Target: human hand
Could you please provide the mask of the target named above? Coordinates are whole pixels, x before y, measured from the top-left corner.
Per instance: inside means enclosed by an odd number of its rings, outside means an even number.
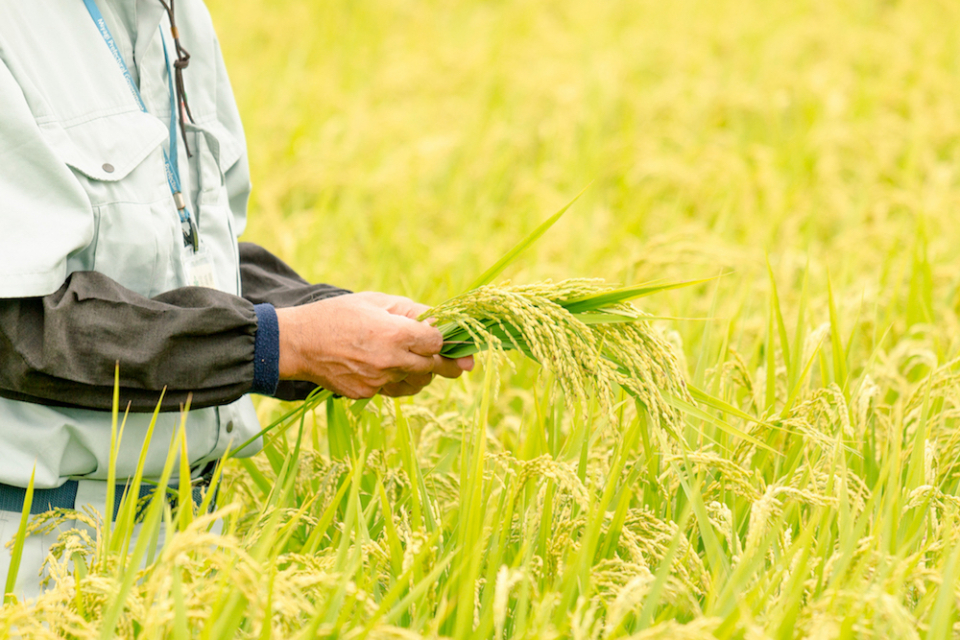
[[[310,381],[336,393],[353,399],[368,398],[378,393],[390,396],[414,395],[430,383],[435,374],[452,379],[474,368],[473,358],[448,359],[438,355],[443,345],[440,332],[428,323],[415,320],[430,308],[403,297],[371,292],[364,292],[325,299],[302,306],[277,309],[280,345],[280,379]]]

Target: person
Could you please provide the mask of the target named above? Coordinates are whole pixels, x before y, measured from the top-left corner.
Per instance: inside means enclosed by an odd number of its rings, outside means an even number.
[[[113,397],[116,381],[121,411],[130,409],[116,453],[116,478],[133,476],[142,448],[146,446],[145,478],[159,476],[188,398],[187,450],[198,489],[227,449],[256,435],[260,428],[249,394],[299,400],[318,385],[350,398],[416,394],[438,374],[453,379],[473,366],[472,359],[449,360],[439,355],[443,340],[437,328],[417,320],[428,308],[405,298],[378,293],[354,293],[324,284],[311,284],[263,247],[236,241],[244,229],[251,186],[243,130],[210,16],[198,0],[32,0],[0,3],[0,537],[6,543],[16,532],[27,486],[34,477],[33,513],[56,507],[104,509],[110,456]],[[40,565],[55,533],[27,538],[15,592],[28,598],[39,593]],[[6,581],[11,554],[0,552],[0,585]],[[150,443],[144,441],[156,407],[160,410]]]

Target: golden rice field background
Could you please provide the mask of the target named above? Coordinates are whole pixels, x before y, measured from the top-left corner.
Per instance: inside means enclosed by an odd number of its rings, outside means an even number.
[[[53,637],[242,638],[744,638],[960,638],[960,258],[960,4],[943,0],[652,1],[472,0],[456,3],[373,0],[369,2],[216,0],[209,2],[246,126],[255,189],[245,238],[266,245],[311,278],[358,290],[385,290],[436,305],[452,296],[589,183],[589,189],[558,224],[506,272],[515,283],[592,276],[623,284],[721,277],[707,284],[663,293],[636,302],[675,348],[690,383],[732,405],[686,413],[679,440],[621,395],[613,417],[594,400],[586,412],[565,406],[550,375],[514,356],[484,365],[460,382],[439,381],[418,397],[398,402],[376,400],[361,410],[336,402],[288,425],[256,459],[225,466],[223,538],[204,533],[209,522],[184,513],[154,520],[155,528],[179,529],[140,574],[138,561],[91,539],[67,538],[60,558],[85,558],[90,572],[62,571],[52,591],[35,603],[7,604],[0,632]],[[291,408],[265,401],[258,406],[267,422]],[[725,423],[750,436],[730,436]]]

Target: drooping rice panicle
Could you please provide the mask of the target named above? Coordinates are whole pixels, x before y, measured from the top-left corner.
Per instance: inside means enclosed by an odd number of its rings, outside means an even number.
[[[458,357],[489,349],[499,353],[514,349],[537,361],[554,374],[569,404],[585,407],[591,387],[605,408],[611,408],[614,389],[620,387],[643,405],[655,422],[675,435],[680,423],[680,413],[664,399],[665,392],[691,402],[679,362],[670,343],[653,328],[643,313],[619,299],[627,296],[598,279],[571,279],[558,282],[549,281],[524,285],[486,285],[457,296],[424,314],[434,318],[447,343],[443,355]],[[675,285],[659,285],[652,289],[668,288]]]

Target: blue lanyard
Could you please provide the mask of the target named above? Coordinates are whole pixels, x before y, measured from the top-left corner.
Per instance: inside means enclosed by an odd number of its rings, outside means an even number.
[[[185,246],[192,247],[195,252],[199,249],[199,231],[187,206],[182,193],[178,164],[177,135],[177,108],[173,82],[173,72],[168,55],[166,43],[161,30],[161,37],[168,74],[171,114],[169,132],[169,154],[165,149],[163,154],[167,181],[176,205],[181,224]],[[94,0],[84,0],[87,9],[111,53],[121,70],[127,82],[128,88],[143,113],[149,113],[129,70]]]

